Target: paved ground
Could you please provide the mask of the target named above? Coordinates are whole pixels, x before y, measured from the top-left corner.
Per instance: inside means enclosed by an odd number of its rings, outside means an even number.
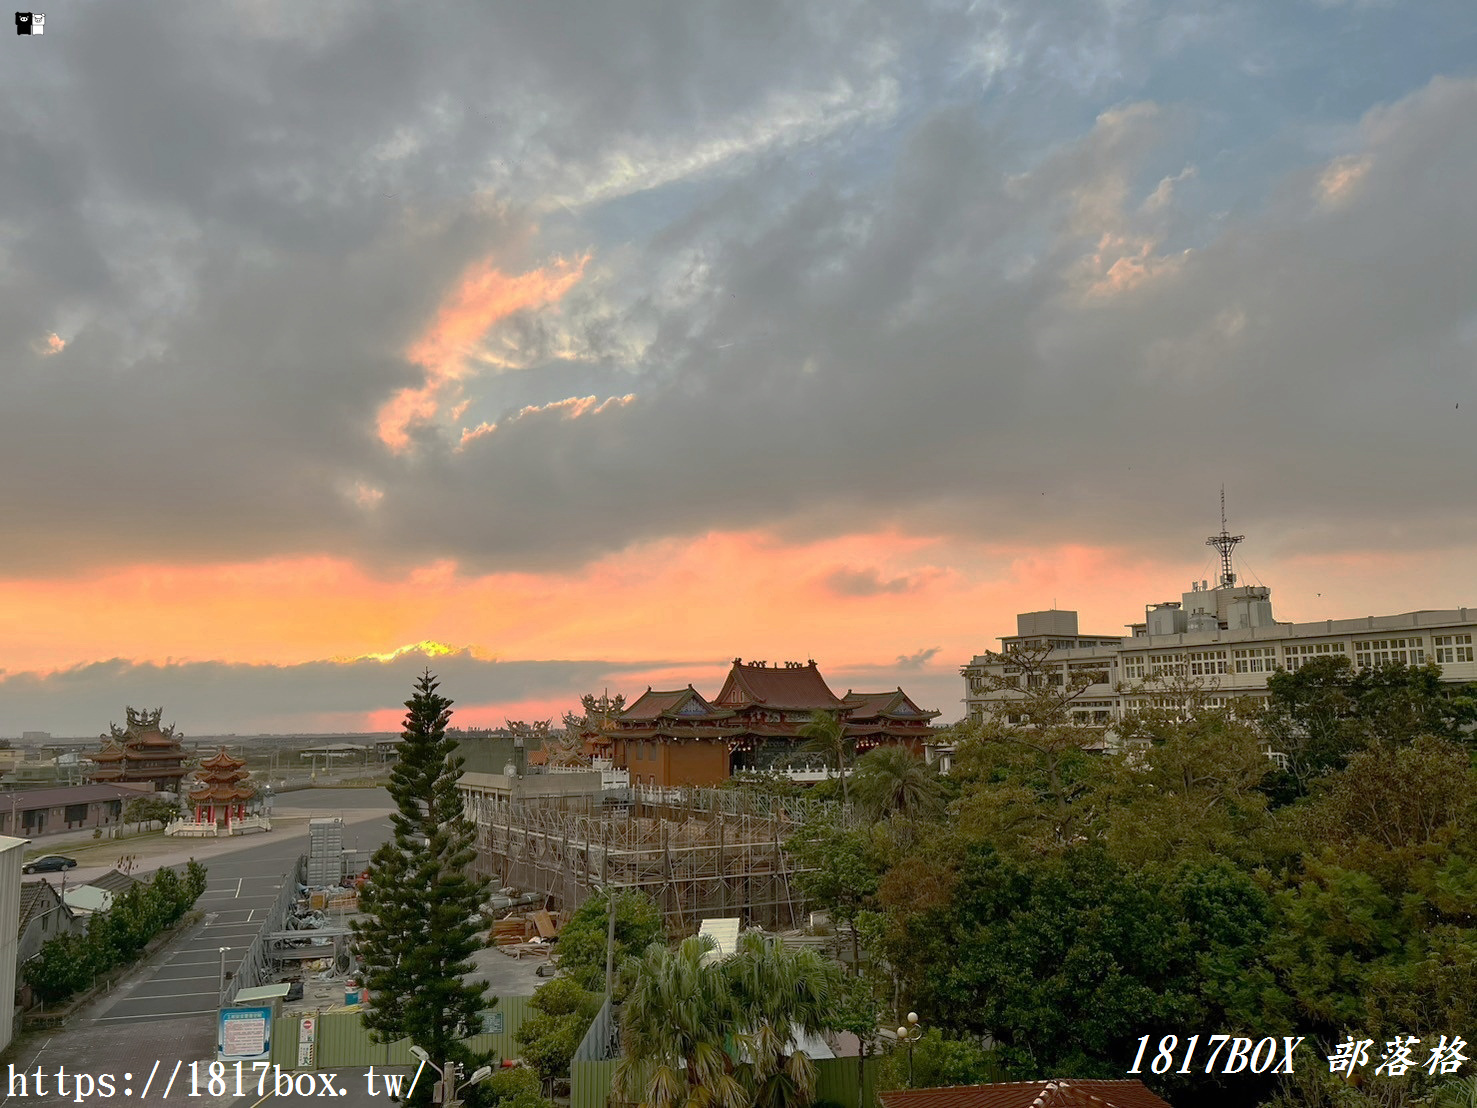
[[[346,849],[372,849],[388,832],[389,797],[382,791],[315,790],[282,796],[271,833],[226,840],[162,840],[141,855],[135,873],[143,876],[162,865],[181,865],[193,854],[208,865],[210,882],[198,905],[206,914],[204,921],[166,947],[108,996],[101,998],[67,1028],[52,1035],[30,1036],[7,1052],[0,1070],[0,1106],[77,1104],[73,1074],[112,1075],[113,1103],[151,1106],[177,1103],[203,1108],[245,1107],[259,1102],[248,1065],[242,1082],[253,1095],[235,1097],[234,1072],[221,1096],[210,1096],[208,1063],[214,1058],[222,946],[227,972],[234,972],[296,857],[307,851],[307,817],[343,815]],[[363,1073],[341,1075],[338,1085],[352,1094],[333,1101],[341,1105],[386,1105],[386,1097],[368,1098]],[[68,884],[111,867],[95,864],[67,873]],[[308,1104],[309,1097],[268,1098],[268,1105]],[[55,1076],[59,1068],[66,1069],[66,1095],[57,1095]],[[38,1065],[46,1075],[46,1094],[38,1095],[34,1075]],[[81,1103],[106,1103],[100,1084]],[[194,1095],[188,1095],[191,1062],[199,1063]],[[25,1095],[8,1078],[30,1073]],[[147,1081],[155,1060],[161,1063],[153,1082]],[[167,1083],[177,1061],[181,1065],[173,1085]]]

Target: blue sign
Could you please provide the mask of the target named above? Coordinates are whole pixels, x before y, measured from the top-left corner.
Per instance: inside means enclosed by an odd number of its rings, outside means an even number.
[[[271,1053],[270,1033],[273,1014],[271,1007],[242,1007],[221,1010],[218,1034],[218,1054],[221,1059],[238,1060],[269,1060]]]

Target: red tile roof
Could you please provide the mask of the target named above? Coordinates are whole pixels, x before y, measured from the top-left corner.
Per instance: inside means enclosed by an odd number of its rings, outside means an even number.
[[[769,666],[763,663],[747,664],[736,658],[729,674],[714,703],[720,705],[737,705],[755,703],[778,709],[838,710],[845,706],[826,684],[813,660],[803,666],[791,664]]]
[[[671,691],[654,691],[649,689],[620,714],[621,721],[640,720],[656,720],[665,717],[689,716],[702,719],[725,718],[733,715],[731,711],[716,709],[701,697],[692,687]],[[689,711],[682,710],[689,705],[693,706]]]
[[[1085,1080],[1058,1079],[1050,1081],[1016,1082],[917,1090],[899,1090],[880,1093],[883,1108],[1173,1108],[1168,1103],[1151,1092],[1142,1082],[1135,1080]]]
[[[849,718],[856,720],[886,716],[908,719],[930,719],[940,715],[940,711],[923,711],[899,688],[889,692],[875,693],[864,693],[848,692],[843,701],[849,711]]]

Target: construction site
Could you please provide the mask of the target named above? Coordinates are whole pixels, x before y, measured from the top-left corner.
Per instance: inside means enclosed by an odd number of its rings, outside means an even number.
[[[550,908],[572,910],[593,893],[639,889],[659,905],[673,933],[695,932],[705,917],[742,917],[747,924],[775,931],[804,927],[807,915],[793,884],[796,864],[784,845],[816,809],[815,801],[712,788],[662,789],[631,787],[617,793],[568,789],[559,794],[520,795],[519,780],[470,774],[461,781],[465,809],[477,828],[477,868],[509,894],[541,901]]]

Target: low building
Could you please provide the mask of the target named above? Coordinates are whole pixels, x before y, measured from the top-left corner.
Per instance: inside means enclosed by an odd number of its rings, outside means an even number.
[[[817,711],[833,712],[859,755],[879,745],[902,745],[921,755],[934,733],[930,722],[941,713],[922,709],[899,688],[887,692],[834,694],[812,660],[773,666],[735,658],[721,691],[710,701],[690,686],[669,692],[649,689],[603,728],[595,744],[616,768],[629,770],[633,784],[657,787],[716,784],[740,772],[776,772],[801,781],[822,779],[828,774],[825,755],[804,749],[808,741],[802,732]]]
[[[45,943],[63,932],[72,929],[73,917],[56,888],[47,880],[26,880],[21,885],[19,918],[17,932],[19,945],[18,958],[21,965],[36,955]]]
[[[18,834],[28,839],[65,831],[94,828],[109,828],[122,823],[122,815],[130,801],[149,794],[148,786],[130,787],[119,785],[91,784],[14,791],[0,794],[0,834]]]
[[[0,931],[0,1052],[10,1045],[14,1031],[15,998],[18,978],[19,948],[19,931],[10,927],[2,927]],[[20,919],[22,880],[21,869],[26,842],[23,838],[0,836],[0,919]]]

